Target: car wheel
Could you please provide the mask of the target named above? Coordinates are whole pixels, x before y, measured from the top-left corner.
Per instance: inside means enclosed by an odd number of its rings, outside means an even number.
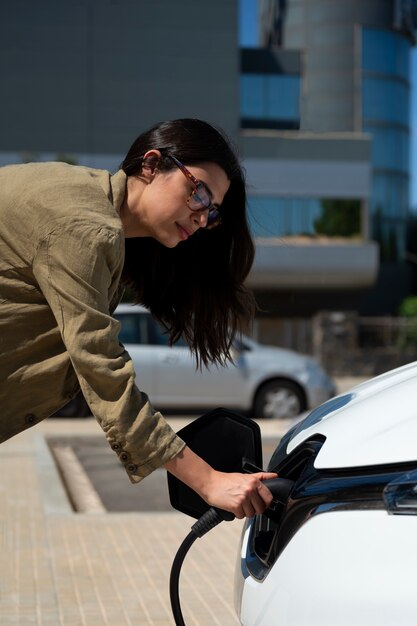
[[[260,388],[257,393],[254,404],[254,417],[265,419],[282,419],[295,417],[306,409],[306,404],[304,394],[301,388],[291,381],[280,379],[275,379],[267,383]]]

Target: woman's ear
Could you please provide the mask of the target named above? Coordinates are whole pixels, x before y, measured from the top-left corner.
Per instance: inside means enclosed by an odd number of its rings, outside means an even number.
[[[142,162],[142,175],[146,176],[150,176],[153,178],[156,170],[158,169],[158,165],[161,158],[161,153],[157,150],[150,150],[145,153]]]

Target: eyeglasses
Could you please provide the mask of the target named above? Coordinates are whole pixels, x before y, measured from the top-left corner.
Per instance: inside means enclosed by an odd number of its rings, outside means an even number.
[[[201,181],[194,177],[192,173],[175,157],[171,155],[168,155],[185,176],[191,181],[194,186],[194,188],[187,200],[187,204],[192,211],[201,212],[208,210],[206,229],[211,229],[217,226],[221,223],[221,217],[219,209],[215,206],[212,203],[210,194],[205,184]]]

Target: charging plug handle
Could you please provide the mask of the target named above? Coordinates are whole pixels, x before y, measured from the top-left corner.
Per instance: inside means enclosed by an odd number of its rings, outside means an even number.
[[[273,500],[270,506],[264,513],[268,516],[269,511],[272,515],[279,505],[285,505],[288,499],[290,493],[295,483],[289,479],[276,477],[278,478],[266,480],[262,482],[272,492]],[[192,526],[192,530],[198,537],[202,537],[206,533],[217,525],[222,521],[231,521],[235,519],[234,514],[225,510],[212,507]]]
[[[281,516],[283,510],[286,506],[291,492],[294,486],[295,482],[285,478],[278,478],[271,479],[264,481],[265,484],[272,493],[273,499],[271,504],[264,512],[264,516],[268,518],[274,522],[278,522]]]
[[[289,495],[295,483],[294,481],[284,478],[277,477],[275,478],[263,481],[265,485],[271,492],[273,496],[273,502],[278,502],[282,504],[286,504]]]

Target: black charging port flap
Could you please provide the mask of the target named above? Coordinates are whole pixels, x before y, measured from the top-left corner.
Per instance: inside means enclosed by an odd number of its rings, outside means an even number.
[[[223,408],[216,408],[193,421],[177,433],[193,451],[211,465],[216,470],[226,472],[242,472],[244,460],[248,463],[258,468],[262,467],[262,448],[260,428],[256,422],[239,414]],[[210,507],[198,494],[175,477],[168,473],[168,486],[171,505],[177,510],[198,519],[207,511]]]

